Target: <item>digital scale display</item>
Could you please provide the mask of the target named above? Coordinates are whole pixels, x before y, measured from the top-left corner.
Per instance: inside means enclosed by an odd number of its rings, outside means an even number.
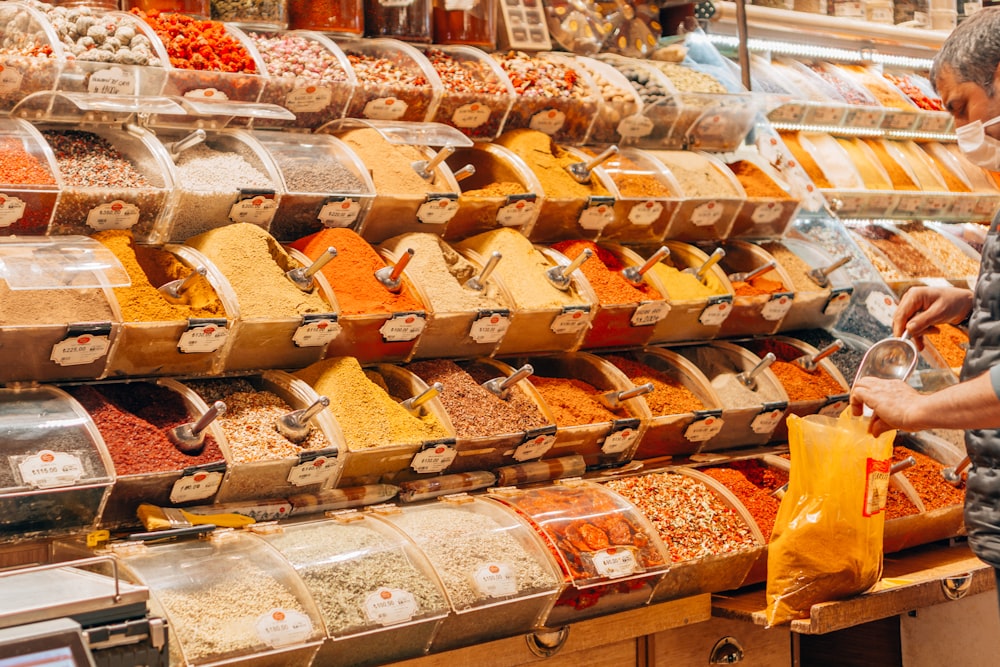
[[[94,667],[93,659],[85,643],[79,624],[67,618],[56,619],[7,628],[0,629],[0,667]]]
[[[23,655],[4,658],[0,658],[0,667],[81,667],[74,657],[73,652],[69,647],[60,647]]]

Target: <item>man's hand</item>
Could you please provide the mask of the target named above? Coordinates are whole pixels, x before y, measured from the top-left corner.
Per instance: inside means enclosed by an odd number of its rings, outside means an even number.
[[[898,380],[889,380],[867,376],[858,379],[851,392],[851,407],[853,415],[860,416],[865,405],[873,410],[869,431],[876,436],[893,429],[916,431],[927,427],[920,421],[921,407],[927,397],[919,393],[904,381]]]
[[[916,340],[933,325],[944,323],[959,323],[968,315],[972,307],[972,294],[970,290],[954,287],[921,287],[912,287],[905,292],[893,317],[893,334],[898,337],[906,330]]]

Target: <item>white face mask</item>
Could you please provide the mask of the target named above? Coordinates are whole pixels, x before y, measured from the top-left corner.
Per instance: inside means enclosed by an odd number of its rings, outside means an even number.
[[[986,134],[985,128],[1000,122],[1000,115],[985,122],[979,121],[974,121],[956,129],[958,147],[971,162],[979,166],[989,169],[1000,169],[1000,141]]]

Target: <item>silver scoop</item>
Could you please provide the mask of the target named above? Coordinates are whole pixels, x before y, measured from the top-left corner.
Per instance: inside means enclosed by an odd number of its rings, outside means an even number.
[[[566,266],[555,266],[546,271],[546,277],[554,286],[563,291],[568,291],[571,284],[571,274],[594,254],[589,248],[585,248],[579,255]]]
[[[669,248],[665,246],[661,246],[658,250],[651,255],[640,267],[627,267],[622,270],[621,273],[629,283],[637,287],[643,286],[644,280],[644,274],[664,258],[669,255]]]
[[[158,290],[164,297],[167,301],[177,303],[182,301],[182,294],[194,281],[199,276],[205,276],[207,272],[206,266],[199,266],[184,278],[170,281],[160,286]]]
[[[414,416],[420,416],[420,406],[438,395],[443,390],[443,385],[439,382],[435,382],[422,392],[414,397],[404,400],[399,404]]]
[[[306,408],[297,410],[282,415],[275,423],[276,430],[284,437],[294,443],[302,442],[308,437],[311,430],[309,422],[312,418],[324,409],[329,406],[330,401],[327,397],[323,396]]]
[[[225,413],[227,408],[225,403],[221,401],[216,401],[209,408],[197,421],[180,425],[166,432],[168,438],[180,452],[188,455],[197,456],[204,450],[204,432],[214,420]]]
[[[751,390],[756,390],[757,383],[756,378],[761,372],[767,368],[776,360],[776,356],[769,351],[761,360],[758,364],[748,371],[742,372],[736,375],[735,379]]]
[[[894,474],[913,466],[916,464],[916,459],[912,456],[909,457],[891,465],[890,468],[890,475]],[[771,492],[771,495],[781,500],[788,489],[789,483],[785,483],[785,484]]]
[[[310,291],[314,285],[313,275],[317,272],[331,260],[337,256],[337,250],[331,246],[326,249],[315,261],[307,267],[300,267],[286,272],[286,277],[302,291]]]
[[[454,171],[452,175],[456,182],[458,182],[475,174],[476,170],[475,166],[471,164],[468,164],[463,167],[455,171]]]
[[[585,162],[581,162],[573,163],[565,167],[566,171],[578,182],[582,184],[589,183],[591,178],[591,171],[598,166],[614,155],[618,154],[619,149],[616,145],[612,145],[596,156]]]
[[[521,380],[533,374],[533,367],[529,364],[525,364],[507,377],[499,377],[486,381],[482,386],[486,389],[500,398],[506,400],[511,387]]]
[[[950,484],[957,487],[961,486],[963,481],[962,474],[971,462],[969,456],[966,455],[956,467],[947,467],[942,469],[941,473],[945,480]]]
[[[433,181],[434,177],[434,173],[439,164],[452,155],[455,151],[455,147],[450,144],[446,144],[442,149],[429,160],[421,160],[412,162],[411,165],[415,172],[427,181]]]
[[[917,364],[918,351],[915,345],[909,337],[909,332],[904,332],[899,338],[891,337],[880,340],[871,346],[862,358],[852,385],[858,381],[861,377],[870,376],[886,379],[906,380]]]
[[[402,282],[402,274],[405,268],[416,252],[411,248],[407,248],[403,255],[395,265],[388,265],[376,271],[375,276],[389,291],[396,292],[400,290]]]
[[[207,135],[204,129],[197,129],[175,142],[170,143],[166,145],[167,150],[172,160],[176,162],[184,151],[197,145],[205,141]]]
[[[683,270],[682,273],[686,273],[695,276],[700,282],[704,282],[705,277],[710,269],[722,259],[725,255],[725,250],[722,248],[716,248],[704,263],[699,268],[690,267]]]
[[[479,274],[468,279],[464,284],[465,288],[477,291],[482,291],[489,277],[502,257],[502,254],[498,251],[494,251],[481,270]]]
[[[844,344],[840,339],[836,339],[828,345],[814,354],[806,354],[792,360],[792,363],[809,372],[815,371],[817,367],[817,362],[831,355],[841,349]]]
[[[607,408],[611,410],[615,410],[619,409],[624,401],[650,393],[655,389],[653,383],[646,383],[626,390],[612,391],[597,396],[597,399]]]
[[[824,288],[829,285],[829,275],[852,260],[852,256],[848,255],[839,259],[832,264],[825,267],[816,268],[811,270],[807,274],[808,277],[819,286]]]
[[[750,271],[734,273],[728,276],[731,282],[747,282],[775,268],[776,264],[776,260],[772,260]]]

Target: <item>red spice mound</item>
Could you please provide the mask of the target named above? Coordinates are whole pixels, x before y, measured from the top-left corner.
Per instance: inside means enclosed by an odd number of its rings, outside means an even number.
[[[640,287],[634,286],[620,273],[626,266],[615,254],[590,241],[578,240],[570,240],[557,243],[551,247],[573,260],[589,248],[595,255],[583,263],[580,268],[593,289],[601,304],[627,304],[650,300],[659,300],[663,298],[656,289],[644,282]]]
[[[132,13],[140,17],[154,30],[166,47],[171,65],[180,69],[227,72],[232,73],[257,73],[256,64],[250,53],[239,40],[229,34],[223,22],[199,20],[183,14],[152,10],[148,13],[133,8]]]

